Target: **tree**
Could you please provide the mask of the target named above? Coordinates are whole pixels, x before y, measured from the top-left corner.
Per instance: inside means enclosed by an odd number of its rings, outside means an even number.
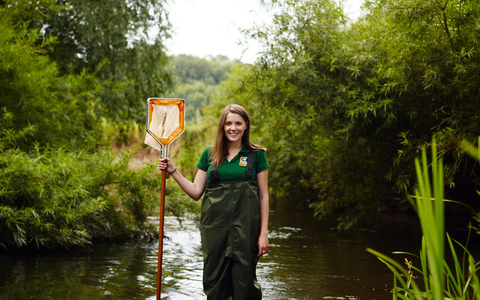
[[[1,7],[2,25],[0,29],[0,51],[1,55],[0,66],[0,89],[2,93],[0,104],[4,118],[1,150],[8,149],[21,149],[28,152],[35,143],[42,146],[49,144],[55,146],[71,144],[73,149],[87,140],[91,142],[100,137],[102,128],[97,127],[98,117],[91,109],[99,101],[95,94],[101,92],[101,87],[92,75],[84,72],[77,76],[73,75],[61,76],[55,63],[50,60],[46,54],[48,50],[55,42],[54,38],[44,39],[41,45],[37,42],[42,40],[38,30],[29,28],[29,23],[14,23],[17,19],[13,17],[15,13],[8,7]],[[19,134],[17,139],[15,132]]]
[[[205,58],[196,57],[191,55],[181,54],[172,58],[172,65],[181,83],[193,83],[197,81],[205,81],[206,84],[217,85],[227,79],[227,73],[229,72],[230,68],[235,62],[229,59],[225,56],[219,55],[215,57],[209,56]]]
[[[154,164],[147,164],[140,170],[131,170],[130,165],[131,153],[118,154],[111,149],[112,133],[109,126],[99,126],[102,118],[94,111],[104,87],[95,75],[84,70],[79,74],[61,74],[56,63],[51,60],[47,54],[55,39],[42,39],[38,29],[31,26],[32,22],[22,22],[26,3],[19,1],[0,6],[0,126],[0,248],[38,247],[67,248],[86,246],[98,239],[111,239],[120,240],[136,237],[155,238],[157,234],[154,225],[147,222],[147,217],[156,207],[160,177]],[[165,209],[178,215],[188,210],[195,210],[196,206],[184,196],[177,194]],[[30,3],[33,11],[41,17],[44,2]],[[179,193],[174,189],[169,189],[168,193]]]
[[[461,1],[399,1],[382,0],[366,2],[366,15],[356,22],[349,22],[338,4],[328,0],[310,0],[306,1],[272,1],[277,10],[272,26],[248,33],[264,42],[264,53],[249,71],[232,83],[237,92],[245,93],[248,104],[260,124],[261,136],[268,138],[267,146],[271,145],[269,155],[279,174],[296,174],[292,176],[276,176],[271,185],[284,196],[303,194],[303,198],[316,201],[313,205],[318,216],[323,217],[337,215],[341,226],[349,227],[361,220],[370,220],[381,211],[398,208],[405,192],[411,192],[414,184],[414,171],[410,162],[422,146],[428,146],[433,135],[437,138],[441,155],[446,163],[447,181],[453,186],[460,181],[475,182],[476,165],[457,148],[461,139],[474,140],[480,133],[477,124],[480,107],[478,103],[478,27],[474,24],[480,13],[479,6]],[[456,189],[450,191],[459,194],[462,190]]]
[[[62,9],[48,9],[48,17],[38,24],[44,37],[53,36],[58,41],[50,49],[49,55],[58,65],[61,74],[81,74],[85,68],[90,72],[95,72],[103,87],[102,91],[98,95],[101,99],[95,109],[97,115],[102,115],[117,124],[127,124],[132,121],[143,123],[145,118],[145,101],[149,97],[162,95],[172,87],[172,77],[165,67],[168,61],[164,44],[165,39],[170,38],[170,25],[163,0],[146,0],[126,1],[111,0],[105,1],[81,0],[68,1],[64,0],[58,2]]]
[[[226,80],[232,66],[236,62],[229,59],[225,56],[220,55],[215,57],[210,56],[205,58],[201,58],[189,55],[182,54],[177,56],[172,57],[171,65],[177,77],[178,82],[174,91],[171,92],[172,97],[182,98],[188,101],[186,108],[186,119],[192,121],[198,116],[202,116],[202,108],[209,104],[214,96],[220,83]]]

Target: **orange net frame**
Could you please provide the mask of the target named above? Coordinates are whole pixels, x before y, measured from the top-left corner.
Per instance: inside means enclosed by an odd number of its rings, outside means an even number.
[[[148,133],[145,140],[146,144],[156,149],[160,148],[158,144],[159,143],[166,147],[173,142],[184,130],[185,102],[183,99],[171,99],[151,98],[147,100],[148,106],[148,110],[147,131]]]

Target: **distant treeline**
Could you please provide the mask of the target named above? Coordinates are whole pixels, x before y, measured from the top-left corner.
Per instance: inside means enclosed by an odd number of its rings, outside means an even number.
[[[177,76],[177,81],[174,89],[171,93],[172,97],[178,98],[187,99],[186,112],[186,119],[190,121],[202,115],[202,109],[209,104],[216,93],[218,89],[219,84],[228,78],[227,74],[229,73],[232,66],[236,61],[232,60],[225,56],[219,55],[214,57],[210,56],[203,58],[196,57],[191,55],[182,54],[173,56],[170,63],[174,72]]]

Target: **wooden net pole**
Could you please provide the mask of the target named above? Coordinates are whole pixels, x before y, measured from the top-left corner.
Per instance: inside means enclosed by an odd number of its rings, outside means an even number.
[[[161,188],[160,209],[159,232],[158,256],[157,281],[156,299],[159,300],[161,299],[161,288],[162,268],[163,246],[163,238],[164,220],[165,198],[166,173],[166,169],[163,169],[161,177]]]

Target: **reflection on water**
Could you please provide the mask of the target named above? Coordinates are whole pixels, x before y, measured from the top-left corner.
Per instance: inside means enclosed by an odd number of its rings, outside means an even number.
[[[295,210],[286,203],[278,203],[272,210],[270,221],[270,252],[259,262],[258,277],[264,291],[264,299],[391,299],[392,275],[386,267],[364,249],[369,247],[387,254],[399,250],[419,253],[421,234],[414,216],[385,218],[382,227],[375,231],[359,229],[341,233],[331,229],[335,224],[314,220],[309,210]],[[0,299],[155,299],[157,256],[157,243],[129,243],[117,245],[100,245],[88,250],[73,253],[55,252],[33,254],[4,253],[0,255]],[[183,220],[181,227],[175,217],[166,217],[164,256],[162,299],[176,300],[189,299],[205,299],[202,290],[202,259],[199,231],[191,220]],[[404,257],[398,257],[400,262]]]
[[[264,281],[266,299],[392,299],[390,292],[393,279],[388,269],[372,255],[364,250],[368,247],[387,253],[401,249],[405,250],[405,244],[410,244],[407,250],[411,250],[412,245],[418,245],[420,234],[415,219],[409,220],[389,220],[396,223],[386,231],[372,231],[359,229],[352,232],[338,232],[332,229],[334,223],[324,221],[320,222],[313,218],[310,211],[295,210],[288,206],[279,204],[271,218],[272,228],[270,242],[272,246],[272,250],[259,270],[260,276]],[[402,240],[400,244],[392,241],[392,239]]]

